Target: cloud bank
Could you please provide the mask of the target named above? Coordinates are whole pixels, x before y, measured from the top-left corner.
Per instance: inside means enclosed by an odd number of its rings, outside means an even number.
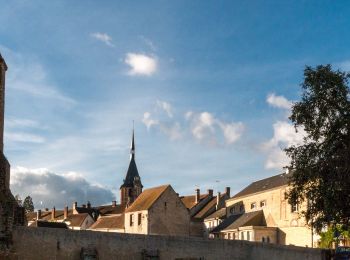
[[[82,175],[75,172],[70,172],[63,174],[58,174],[43,168],[39,169],[29,169],[21,167],[16,167],[11,170],[11,189],[14,195],[19,194],[23,200],[29,194],[32,198],[36,208],[51,208],[54,206],[57,208],[63,208],[66,204],[70,207],[73,202],[76,201],[80,204],[86,204],[87,200],[91,202],[93,206],[112,202],[114,197],[112,191],[100,185],[88,182]]]

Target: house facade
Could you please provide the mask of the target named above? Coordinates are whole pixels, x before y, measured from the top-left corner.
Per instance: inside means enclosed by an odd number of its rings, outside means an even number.
[[[299,205],[290,205],[286,197],[286,193],[288,190],[288,183],[289,173],[284,173],[254,182],[228,200],[226,200],[226,218],[222,223],[217,226],[213,225],[214,226],[210,232],[211,236],[221,237],[228,239],[238,239],[290,245],[313,247],[317,245],[317,237],[307,225],[303,217],[301,217],[300,212],[307,207],[306,203]]]
[[[170,185],[166,185],[144,190],[140,195],[133,203],[132,205],[125,210],[125,217],[124,224],[126,233],[149,234],[181,236],[189,236],[190,218],[189,212],[177,194]]]

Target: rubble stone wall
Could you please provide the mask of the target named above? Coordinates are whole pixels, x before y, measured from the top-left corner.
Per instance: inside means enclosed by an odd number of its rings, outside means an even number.
[[[13,253],[10,259],[22,260],[53,259],[80,259],[81,251],[83,247],[86,254],[92,253],[97,253],[100,260],[109,259],[198,259],[204,259],[208,260],[213,259],[264,259],[268,260],[279,259],[289,260],[290,259],[305,259],[309,260],[318,259],[325,259],[326,250],[305,248],[244,241],[214,240],[190,237],[178,237],[151,235],[147,236],[143,235],[99,232],[87,231],[75,231],[62,229],[42,228],[16,227],[13,232]],[[147,258],[147,256],[151,256],[159,258]]]

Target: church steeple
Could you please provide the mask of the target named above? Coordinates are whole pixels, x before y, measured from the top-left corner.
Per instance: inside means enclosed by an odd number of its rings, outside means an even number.
[[[123,179],[123,183],[120,188],[121,194],[121,204],[123,204],[126,206],[130,205],[137,197],[141,194],[143,186],[138,172],[135,160],[135,140],[134,129],[133,127],[131,144],[130,151],[130,160],[128,169],[124,181]]]

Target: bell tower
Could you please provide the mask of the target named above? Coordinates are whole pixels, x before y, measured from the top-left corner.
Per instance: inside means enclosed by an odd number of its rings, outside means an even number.
[[[130,160],[128,169],[126,175],[125,180],[124,178],[123,183],[120,188],[120,192],[121,204],[126,207],[130,206],[142,192],[143,185],[142,185],[140,176],[139,175],[136,164],[135,159],[135,147],[134,134],[134,130],[133,128],[132,136],[130,152]]]

